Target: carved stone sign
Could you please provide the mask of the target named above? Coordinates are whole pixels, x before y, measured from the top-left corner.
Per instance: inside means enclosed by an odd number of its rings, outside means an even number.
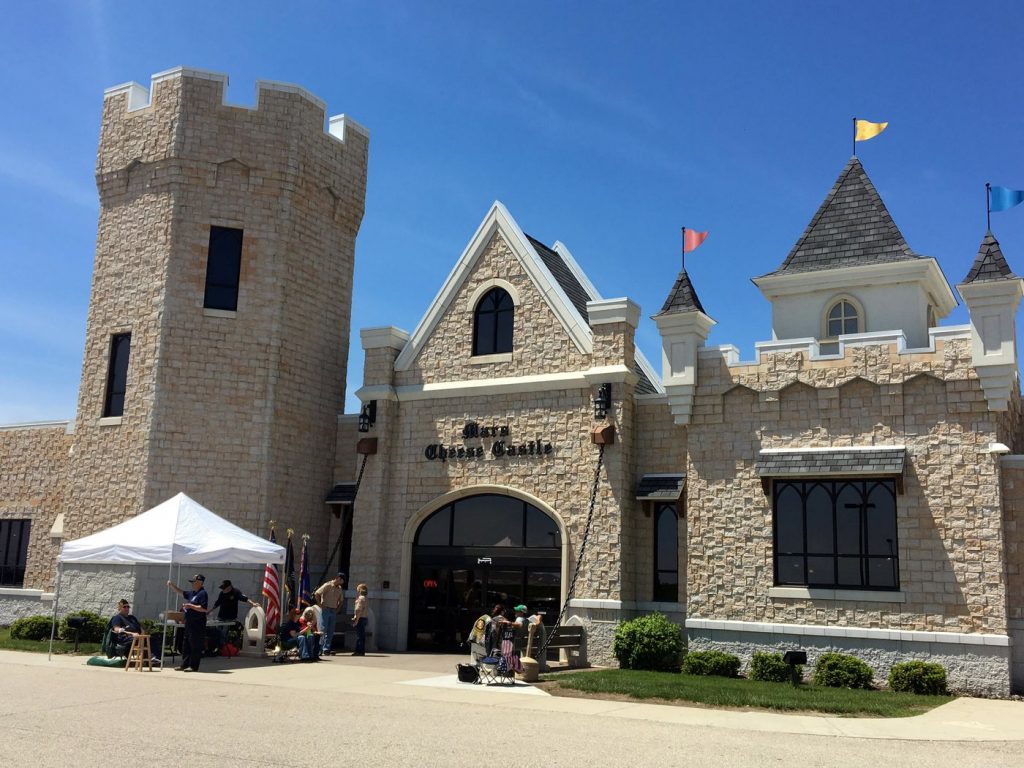
[[[511,439],[512,435],[509,425],[492,425],[482,426],[475,422],[471,421],[466,423],[461,433],[464,442],[460,444],[447,444],[437,443],[428,445],[424,450],[424,457],[430,461],[442,461],[491,458],[496,459],[511,457],[539,457],[552,454],[554,449],[551,443],[538,437],[524,442],[517,442]],[[491,441],[487,445],[484,441]]]

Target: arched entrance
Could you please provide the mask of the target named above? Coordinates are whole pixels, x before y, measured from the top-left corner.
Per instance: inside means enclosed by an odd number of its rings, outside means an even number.
[[[561,585],[561,536],[556,521],[539,508],[524,500],[501,494],[487,493],[460,498],[443,506],[424,519],[417,529],[412,548],[408,642],[410,649],[445,651],[456,651],[467,636],[475,619],[499,602],[509,609],[524,602],[532,612],[544,612],[546,623],[554,623],[560,609]]]

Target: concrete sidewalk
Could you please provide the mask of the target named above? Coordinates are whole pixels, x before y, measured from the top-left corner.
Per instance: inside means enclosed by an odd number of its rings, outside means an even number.
[[[0,651],[0,669],[10,666],[81,670],[107,680],[115,674],[124,685],[201,687],[209,683],[309,691],[318,690],[381,697],[468,704],[522,711],[571,713],[592,718],[632,720],[746,731],[855,738],[946,742],[969,741],[1024,741],[1024,702],[962,698],[917,717],[887,719],[778,714],[761,711],[720,710],[697,707],[554,696],[522,683],[513,687],[469,685],[456,682],[454,664],[465,661],[465,656],[375,653],[364,657],[334,656],[315,664],[276,664],[254,659],[204,659],[200,673],[182,673],[169,669],[150,673],[87,667],[83,657],[55,656],[48,662],[45,655]]]

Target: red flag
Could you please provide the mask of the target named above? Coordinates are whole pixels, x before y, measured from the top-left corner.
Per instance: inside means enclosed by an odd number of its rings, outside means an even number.
[[[684,228],[683,233],[683,254],[696,250],[704,241],[708,237],[709,231],[698,231]]]
[[[264,579],[262,589],[262,595],[267,599],[266,612],[266,630],[268,634],[276,631],[281,616],[280,605],[280,588],[279,577],[276,565],[268,563],[265,568]],[[275,533],[272,526],[270,541],[276,543]]]

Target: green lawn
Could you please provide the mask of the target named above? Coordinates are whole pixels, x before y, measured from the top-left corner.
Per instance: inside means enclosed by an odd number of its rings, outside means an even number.
[[[604,695],[622,695],[638,699],[658,699],[676,702],[693,702],[713,707],[756,708],[784,711],[808,711],[847,716],[900,717],[917,715],[952,700],[953,696],[923,696],[885,691],[834,689],[805,684],[795,688],[788,684],[646,671],[610,669],[593,671],[550,673],[542,676],[541,680],[552,684],[549,692],[557,694],[559,689],[576,691],[599,698]]]
[[[10,627],[0,628],[0,649],[46,653],[49,648],[49,639],[39,641],[14,639],[10,638]],[[91,656],[100,653],[100,644],[80,642],[78,655]],[[74,643],[55,640],[53,648],[53,653],[66,654],[74,654]]]

